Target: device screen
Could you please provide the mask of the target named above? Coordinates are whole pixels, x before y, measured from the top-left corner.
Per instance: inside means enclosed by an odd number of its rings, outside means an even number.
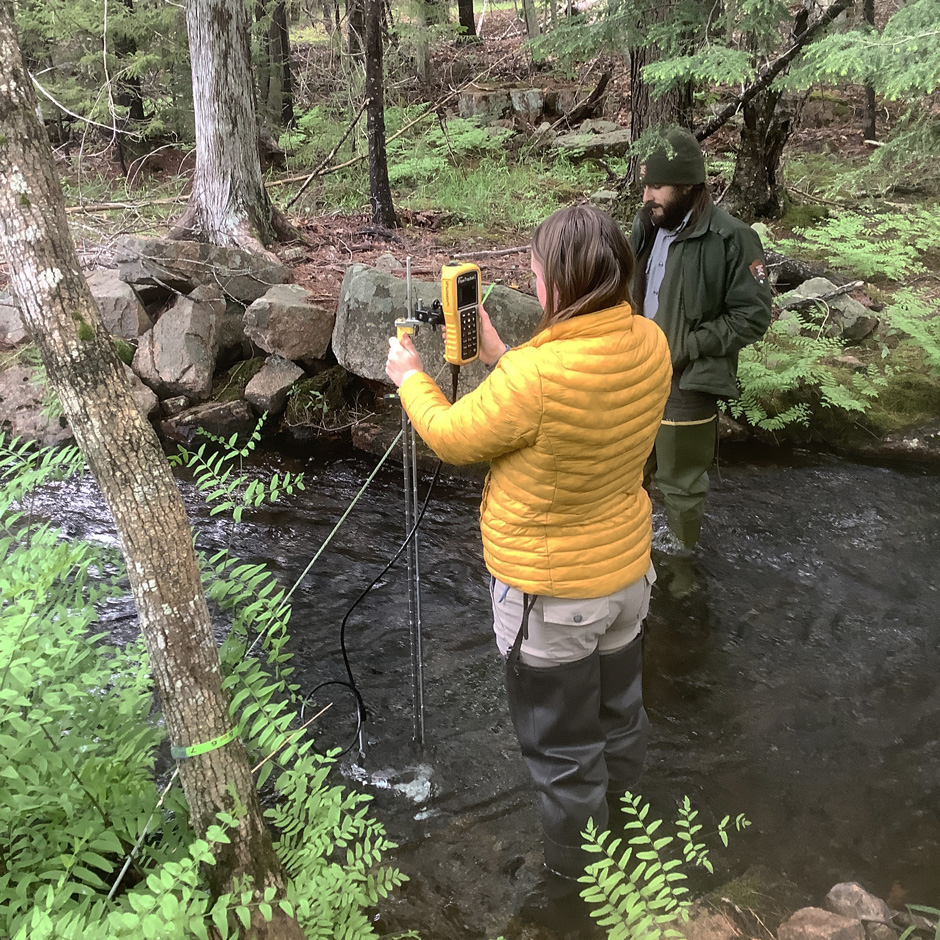
[[[468,272],[458,276],[456,280],[456,287],[457,307],[461,308],[472,305],[475,306],[479,303],[478,296],[478,278],[475,272]]]

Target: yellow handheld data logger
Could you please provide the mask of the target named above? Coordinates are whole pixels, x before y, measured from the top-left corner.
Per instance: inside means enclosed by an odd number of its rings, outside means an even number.
[[[480,328],[478,307],[481,294],[481,272],[477,265],[470,263],[443,265],[441,272],[441,291],[444,320],[447,332],[444,354],[445,360],[453,365],[461,366],[470,363],[478,357]]]

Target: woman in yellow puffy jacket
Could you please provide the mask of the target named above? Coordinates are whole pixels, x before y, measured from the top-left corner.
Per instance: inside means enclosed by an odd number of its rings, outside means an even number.
[[[561,209],[536,227],[531,244],[531,265],[544,314],[531,341],[515,348],[506,347],[481,306],[481,360],[495,368],[483,383],[452,405],[426,372],[409,338],[391,338],[386,369],[416,430],[443,461],[458,464],[491,461],[481,508],[481,532],[490,585],[496,643],[506,662],[506,685],[511,718],[539,798],[547,875],[545,891],[556,898],[575,893],[586,862],[579,835],[590,817],[603,829],[624,791],[635,785],[644,760],[648,723],[641,696],[641,632],[655,575],[650,560],[651,504],[642,484],[644,464],[652,448],[670,385],[671,365],[665,336],[656,324],[632,313],[629,288],[635,261],[626,239],[611,217],[589,205]]]

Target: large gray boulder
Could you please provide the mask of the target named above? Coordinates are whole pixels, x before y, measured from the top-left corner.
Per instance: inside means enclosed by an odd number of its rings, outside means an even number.
[[[277,356],[270,356],[257,374],[248,381],[245,390],[245,398],[255,409],[258,413],[267,413],[272,416],[280,413],[284,409],[290,389],[304,375],[304,371],[294,363]]]
[[[220,357],[227,354],[232,358],[251,358],[255,350],[251,342],[246,336],[244,330],[244,317],[246,306],[230,300],[226,306],[220,326],[219,337],[219,343]]]
[[[832,912],[845,917],[858,919],[863,925],[867,940],[898,940],[899,932],[894,929],[892,913],[886,902],[867,891],[858,882],[844,882],[834,886],[826,896],[826,908]]]
[[[290,269],[271,258],[238,248],[218,246],[195,242],[136,237],[126,237],[117,246],[115,254],[120,279],[138,288],[158,288],[188,294],[199,285],[214,285],[226,295],[246,305],[263,295],[271,285],[290,282]]]
[[[72,432],[64,416],[51,417],[44,411],[44,398],[52,394],[43,381],[41,372],[25,366],[14,366],[0,373],[0,431],[11,438],[21,437],[45,445],[53,446],[72,439]]]
[[[631,133],[628,129],[620,128],[598,132],[585,132],[583,128],[569,134],[560,135],[553,140],[552,147],[573,161],[611,157],[624,157],[631,146]]]
[[[826,277],[813,277],[792,290],[779,296],[775,302],[782,310],[779,319],[784,323],[791,323],[793,331],[800,332],[799,320],[794,311],[814,311],[823,317],[825,336],[840,337],[848,342],[857,342],[872,334],[878,326],[879,320],[860,302],[844,294],[837,294],[838,286]]]
[[[112,335],[134,341],[143,333],[152,328],[153,324],[138,296],[132,287],[120,278],[115,270],[102,268],[94,270],[87,275],[86,279],[90,290],[98,306],[105,326]]]
[[[779,927],[777,932],[778,940],[865,940],[865,933],[860,921],[854,918],[846,917],[816,907],[809,907],[798,910]]]
[[[362,264],[354,264],[348,268],[341,287],[333,337],[333,350],[339,364],[348,371],[365,379],[391,384],[385,372],[389,337],[395,334],[395,320],[407,316],[407,287],[404,279]],[[542,312],[537,299],[497,284],[486,300],[486,309],[500,336],[511,345],[517,345],[531,338]],[[450,395],[450,380],[444,367],[441,331],[430,326],[420,326],[415,343],[426,369]],[[429,283],[412,278],[412,302],[415,307],[419,300],[428,309],[435,300],[440,300],[440,282]],[[480,384],[490,372],[478,361],[461,369],[459,391],[461,395]]]
[[[541,88],[513,88],[509,90],[513,112],[523,120],[532,125],[539,123],[546,105],[545,94]]]
[[[141,337],[133,362],[134,372],[162,398],[183,394],[196,399],[205,399],[209,395],[218,352],[221,322],[225,311],[225,300],[218,287],[204,286],[195,289],[189,296],[179,298],[173,307],[163,313],[153,328]]]
[[[333,332],[334,314],[310,301],[311,295],[302,285],[284,284],[272,287],[246,309],[244,316],[244,333],[253,343],[264,351],[288,360],[320,359],[325,355]]]
[[[158,409],[159,400],[154,392],[142,382],[129,366],[122,363],[123,369],[131,389],[132,396],[140,411],[147,418],[152,417]]]
[[[458,115],[465,119],[475,119],[482,124],[489,124],[509,116],[512,110],[512,100],[509,93],[504,89],[484,89],[477,88],[461,93],[458,99]]]

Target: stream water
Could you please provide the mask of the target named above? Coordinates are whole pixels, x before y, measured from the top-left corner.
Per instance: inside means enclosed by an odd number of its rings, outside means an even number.
[[[726,814],[745,813],[753,825],[712,856],[722,878],[733,877],[760,863],[790,878],[809,903],[819,904],[833,883],[854,879],[881,896],[925,904],[940,904],[940,475],[917,469],[887,468],[805,453],[767,456],[727,453],[714,477],[703,538],[696,562],[682,569],[660,557],[646,640],[645,694],[654,736],[640,791],[668,821],[681,797],[689,795],[707,827]],[[405,565],[398,564],[352,613],[345,630],[350,662],[371,716],[363,728],[364,758],[354,748],[340,762],[346,782],[374,794],[376,811],[399,846],[392,860],[412,878],[377,919],[381,931],[417,930],[425,940],[467,940],[504,934],[513,909],[537,878],[540,854],[534,803],[505,706],[500,662],[493,644],[477,524],[479,484],[450,479],[438,483],[420,533],[426,745],[416,746]],[[383,467],[360,503],[294,594],[292,632],[298,677],[306,689],[346,677],[339,642],[340,622],[351,604],[396,549],[403,533],[401,468]],[[294,584],[375,465],[367,459],[271,456],[251,470],[262,477],[276,469],[305,470],[308,488],[235,528],[209,517],[187,483],[182,486],[204,546],[226,545],[246,559],[268,561],[286,587]],[[92,482],[82,481],[51,490],[40,508],[74,533],[113,540],[110,523]],[[330,684],[316,698],[334,704],[317,728],[318,743],[348,745],[355,737],[355,708],[348,689]],[[106,613],[118,638],[137,629],[132,608]]]

